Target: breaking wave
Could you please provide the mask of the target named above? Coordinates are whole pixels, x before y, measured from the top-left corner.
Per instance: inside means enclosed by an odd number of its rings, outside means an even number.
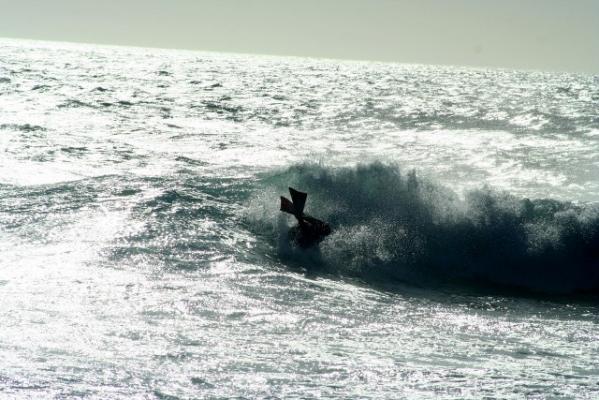
[[[599,208],[592,205],[580,205],[548,199],[527,199],[485,188],[459,196],[449,189],[418,177],[414,171],[403,173],[398,166],[377,163],[348,168],[328,168],[322,165],[306,164],[297,165],[262,178],[263,189],[250,200],[246,218],[252,230],[265,236],[277,246],[278,256],[285,262],[366,279],[402,281],[420,285],[451,282],[481,285],[495,285],[548,293],[567,293],[599,290]],[[334,232],[323,241],[318,249],[303,251],[295,248],[286,241],[288,227],[293,221],[273,207],[273,199],[287,192],[287,185],[308,192],[307,212],[331,223]]]

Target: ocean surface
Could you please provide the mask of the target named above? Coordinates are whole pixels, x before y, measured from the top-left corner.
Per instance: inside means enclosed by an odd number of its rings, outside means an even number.
[[[291,398],[432,399],[599,399],[599,76],[542,72],[322,60],[69,44],[0,39],[0,398],[170,399]],[[279,211],[279,198],[290,186],[308,192],[307,212],[330,223],[334,232],[316,248],[300,250],[286,239],[293,220]]]

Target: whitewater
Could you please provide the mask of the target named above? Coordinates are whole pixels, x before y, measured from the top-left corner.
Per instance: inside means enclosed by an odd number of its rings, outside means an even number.
[[[0,39],[0,398],[173,399],[288,398],[441,399],[520,398],[596,399],[599,393],[599,76],[565,73],[258,56]],[[330,223],[333,231],[316,249],[300,250],[286,239],[293,220],[279,211],[279,199],[291,186],[308,193],[306,212]]]

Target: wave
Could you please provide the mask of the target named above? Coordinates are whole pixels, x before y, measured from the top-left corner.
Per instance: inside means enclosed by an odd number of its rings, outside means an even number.
[[[43,127],[38,125],[34,125],[27,123],[23,124],[0,124],[0,130],[9,130],[27,132],[25,133],[40,131],[46,131],[46,128]]]
[[[378,163],[348,168],[329,168],[323,165],[303,164],[263,177],[261,190],[249,202],[246,218],[252,230],[266,236],[276,245],[280,260],[369,280],[400,281],[423,285],[451,282],[519,288],[537,292],[552,293],[593,292],[599,290],[599,208],[592,205],[580,205],[548,199],[527,199],[486,188],[469,192],[461,197],[449,189],[418,177],[414,171],[404,174],[398,166]],[[286,193],[288,185],[309,193],[307,212],[331,223],[334,232],[323,241],[317,250],[302,251],[290,246],[286,238],[291,219],[281,214],[275,204],[278,195]]]

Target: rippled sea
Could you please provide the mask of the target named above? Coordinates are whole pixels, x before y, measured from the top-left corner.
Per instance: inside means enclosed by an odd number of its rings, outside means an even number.
[[[368,398],[372,399],[599,398],[599,76],[540,72],[304,59],[24,41],[1,39],[0,48],[0,398],[179,399],[206,398]],[[307,212],[331,223],[333,231],[317,248],[302,251],[286,240],[292,220],[279,212],[279,195],[286,195],[288,185],[308,192]]]

